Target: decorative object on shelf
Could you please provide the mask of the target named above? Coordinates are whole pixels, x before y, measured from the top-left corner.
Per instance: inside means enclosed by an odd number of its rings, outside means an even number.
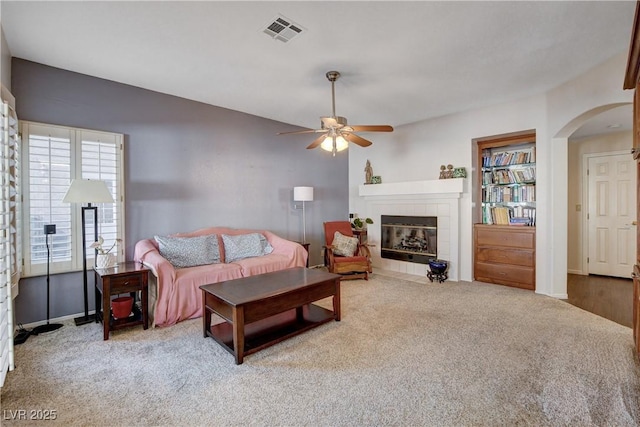
[[[466,173],[466,169],[463,167],[454,168],[453,164],[448,164],[447,166],[443,165],[440,166],[440,170],[439,179],[463,178],[467,177]]]
[[[452,164],[448,164],[447,166],[446,177],[448,179],[453,178],[453,170],[454,168]]]
[[[114,255],[112,254],[97,254],[95,264],[96,268],[103,268],[101,269],[113,267],[116,263],[116,259]]]
[[[313,201],[314,199],[313,187],[305,187],[299,186],[301,187],[294,187],[294,201],[302,201],[303,219],[303,242],[301,243],[306,243],[306,224],[305,201]]]
[[[453,178],[465,178],[467,177],[466,168],[462,167],[455,167],[453,173]]]
[[[63,203],[78,203],[82,204],[87,203],[87,206],[81,206],[82,245],[83,255],[83,276],[84,308],[84,316],[80,317],[74,319],[77,327],[92,322],[96,319],[94,315],[89,316],[88,291],[87,264],[86,237],[86,211],[93,211],[94,241],[98,241],[98,225],[97,206],[92,206],[92,203],[114,203],[114,200],[105,182],[100,180],[77,179],[73,179],[69,188],[63,199]]]
[[[352,222],[351,224],[353,228],[357,230],[361,230],[365,228],[367,224],[373,224],[373,220],[372,219],[367,217],[368,218],[363,219],[356,217]]]
[[[373,169],[371,165],[369,160],[367,160],[366,165],[364,170],[365,172],[365,184],[370,184],[372,183]]]
[[[447,271],[449,266],[448,261],[444,260],[437,259],[433,259],[428,262],[429,270],[431,270],[427,272],[427,276],[432,283],[434,279],[441,283],[442,283],[448,279],[448,275]]]
[[[382,179],[381,176],[372,176],[371,180],[371,184],[378,184],[382,183]]]
[[[90,247],[96,249],[97,253],[96,257],[95,264],[97,268],[108,268],[114,266],[116,263],[116,259],[115,255],[110,253],[110,252],[116,245],[122,239],[116,239],[112,245],[107,249],[103,248],[104,240],[100,235],[97,241],[90,245]]]
[[[114,318],[117,319],[127,318],[131,314],[133,306],[133,297],[129,296],[124,297],[120,297],[116,298],[111,301],[111,310]]]

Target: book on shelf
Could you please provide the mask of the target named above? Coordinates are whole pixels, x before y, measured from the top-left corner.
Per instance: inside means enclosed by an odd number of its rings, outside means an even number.
[[[487,167],[506,166],[522,164],[533,163],[535,162],[535,146],[529,150],[521,151],[502,152],[492,153],[486,150],[483,154],[482,163],[482,167]]]
[[[527,217],[513,217],[509,219],[509,224],[511,225],[522,226],[526,226],[530,225],[531,221],[531,218]]]
[[[494,224],[499,225],[530,226],[535,226],[535,208],[517,206],[513,207],[485,205],[483,211],[483,223],[490,225]]]

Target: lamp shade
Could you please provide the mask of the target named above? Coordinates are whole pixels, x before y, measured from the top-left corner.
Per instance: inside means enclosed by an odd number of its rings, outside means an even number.
[[[313,187],[305,187],[302,186],[298,187],[294,187],[294,201],[313,201]]]
[[[63,202],[68,203],[113,203],[114,200],[105,182],[101,180],[73,179],[69,188],[63,199]]]
[[[335,150],[338,152],[345,150],[348,146],[348,142],[341,136],[337,136],[335,142]],[[334,148],[333,137],[328,135],[321,144],[321,148],[326,151],[332,152]]]

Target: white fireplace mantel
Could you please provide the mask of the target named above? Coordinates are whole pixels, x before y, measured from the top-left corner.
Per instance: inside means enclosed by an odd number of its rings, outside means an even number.
[[[375,223],[381,223],[381,215],[436,216],[438,221],[438,232],[437,243],[438,251],[437,258],[449,261],[449,279],[453,281],[459,280],[460,264],[459,266],[460,253],[459,242],[460,202],[464,189],[464,178],[416,181],[363,185],[359,185],[359,196],[364,198],[366,209],[366,216],[372,218]],[[417,275],[425,277],[428,265],[384,258],[381,257],[381,232],[380,227],[368,227],[368,235],[373,265],[382,269]]]
[[[363,197],[372,196],[387,196],[410,195],[436,195],[440,196],[447,195],[459,198],[463,191],[464,178],[455,178],[451,179],[427,180],[390,183],[373,184],[359,185],[359,196]]]

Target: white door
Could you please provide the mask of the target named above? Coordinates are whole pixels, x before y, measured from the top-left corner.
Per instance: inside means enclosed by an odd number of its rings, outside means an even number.
[[[636,227],[636,169],[632,154],[616,154],[588,158],[588,231],[589,248],[588,255],[588,274],[595,274],[629,278],[632,272],[635,261]]]

